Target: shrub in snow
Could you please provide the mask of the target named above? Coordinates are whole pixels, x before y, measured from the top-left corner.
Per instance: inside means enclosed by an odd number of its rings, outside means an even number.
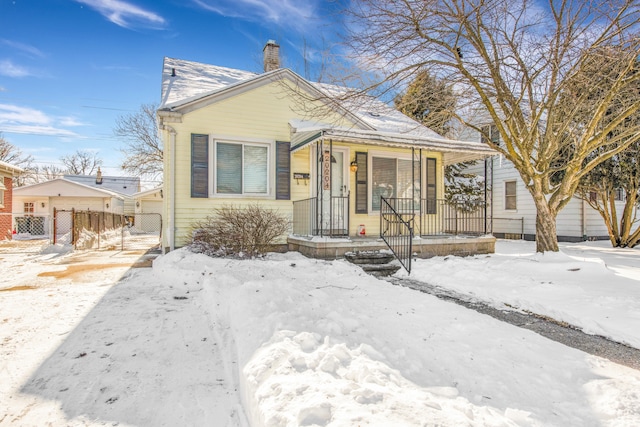
[[[251,204],[243,207],[223,206],[214,210],[214,215],[192,224],[192,241],[189,247],[191,251],[212,256],[226,256],[253,257],[273,250],[277,239],[289,231],[289,219],[276,211],[264,208],[256,204]]]

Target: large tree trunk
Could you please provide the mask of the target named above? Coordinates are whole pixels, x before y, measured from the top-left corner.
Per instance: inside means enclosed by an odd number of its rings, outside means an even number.
[[[536,218],[536,251],[539,252],[548,252],[546,251],[558,252],[559,250],[557,238],[556,221],[557,213],[550,208],[546,199],[543,194],[533,196],[537,211]]]
[[[556,223],[556,218],[544,213],[541,213],[539,209],[536,216],[536,252],[545,252],[549,251],[558,252],[559,250],[557,238]]]
[[[619,238],[620,246],[625,247],[632,247],[636,246],[640,237],[640,226],[633,232],[632,227],[635,221],[635,212],[637,208],[637,189],[632,192],[628,192],[627,197],[620,222],[621,233]]]

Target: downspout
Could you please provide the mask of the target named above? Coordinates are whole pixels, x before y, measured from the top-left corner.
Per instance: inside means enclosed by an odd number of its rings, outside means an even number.
[[[168,215],[167,228],[166,232],[168,237],[169,251],[175,250],[175,191],[176,153],[176,133],[175,129],[167,125],[163,125],[163,130],[168,131],[170,135],[170,153],[171,151],[170,167],[169,194],[170,201],[168,207]]]
[[[581,220],[582,236],[582,240],[586,242],[588,238],[587,234],[586,215],[586,202],[585,200],[581,200]]]

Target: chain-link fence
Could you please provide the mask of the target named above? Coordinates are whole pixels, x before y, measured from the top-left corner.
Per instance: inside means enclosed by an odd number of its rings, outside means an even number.
[[[132,216],[125,217],[125,224],[122,230],[122,250],[132,250],[151,249],[160,246],[161,241],[162,219],[161,215],[157,213],[139,213]]]
[[[0,253],[37,253],[45,246],[50,244],[51,217],[46,214],[26,214],[22,212],[19,213],[0,213]]]
[[[27,215],[23,213],[0,213],[0,252],[16,252],[20,253],[39,252],[45,246],[51,244],[73,245],[75,249],[126,250],[148,250],[160,247],[162,224],[161,215],[156,213],[138,214],[128,216],[100,211],[60,210],[54,209],[54,215]]]

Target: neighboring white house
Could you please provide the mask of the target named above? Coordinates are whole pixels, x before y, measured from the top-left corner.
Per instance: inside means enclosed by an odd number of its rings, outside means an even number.
[[[133,219],[133,225],[139,230],[145,232],[161,232],[162,226],[163,195],[163,189],[160,187],[139,192],[133,195],[135,202],[135,215]]]
[[[499,238],[523,238],[527,240],[534,240],[536,229],[536,209],[532,197],[526,188],[518,172],[510,161],[506,160],[501,154],[486,159],[486,163],[479,162],[465,171],[486,177],[489,188],[491,211],[493,222],[493,235]],[[599,213],[589,206],[587,202],[575,197],[560,212],[557,217],[557,235],[559,241],[573,242],[589,240],[599,240],[608,239],[608,232],[603,220]],[[475,131],[466,131],[463,139],[475,141],[482,141],[481,134]],[[483,128],[488,135],[495,141],[499,139],[497,128],[488,125]],[[619,203],[622,210],[623,200]]]
[[[13,217],[16,234],[23,237],[51,236],[54,209],[59,211],[82,210],[100,211],[123,214],[124,200],[122,196],[112,191],[85,185],[62,178],[13,189]]]
[[[135,214],[147,214],[156,213],[161,215],[163,207],[162,203],[163,199],[163,190],[161,187],[151,189],[135,193],[133,196],[135,203]]]
[[[126,215],[130,215],[134,214],[136,210],[135,205],[134,195],[141,191],[140,178],[138,177],[108,176],[103,176],[99,167],[96,175],[63,175],[64,179],[82,184],[88,186],[114,192],[123,198],[124,203],[122,212]]]

